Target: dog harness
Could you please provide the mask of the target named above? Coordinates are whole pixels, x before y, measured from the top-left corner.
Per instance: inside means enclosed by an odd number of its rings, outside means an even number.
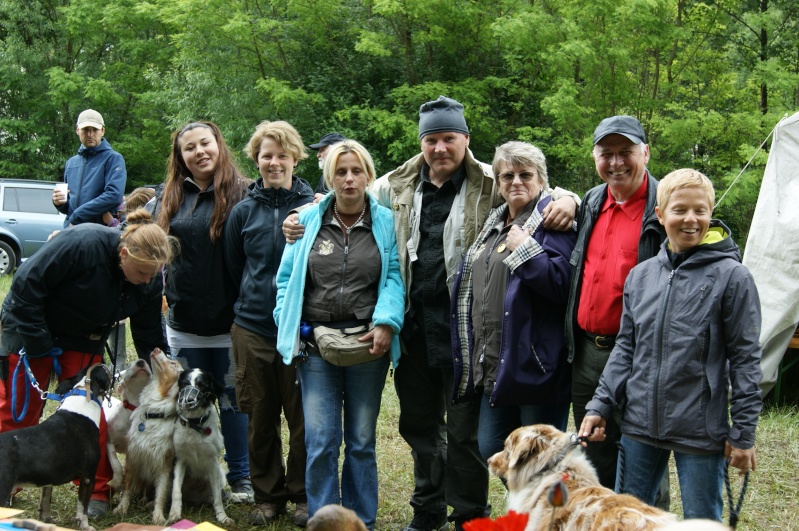
[[[93,421],[98,428],[99,427],[102,410],[102,405],[100,400],[96,398],[91,398],[89,403],[93,406],[87,407],[87,400],[81,398],[87,397],[86,391],[79,389],[73,389],[63,395],[62,405],[58,407],[59,411],[67,411],[79,414],[88,418]]]
[[[209,427],[205,427],[203,426],[210,416],[210,413],[208,413],[202,417],[198,418],[190,418],[188,419],[182,416],[179,416],[179,421],[181,425],[189,428],[193,429],[199,433],[204,436],[208,436],[212,433],[212,429]]]

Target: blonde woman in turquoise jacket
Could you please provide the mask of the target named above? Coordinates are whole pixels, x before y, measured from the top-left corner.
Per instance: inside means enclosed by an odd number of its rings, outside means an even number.
[[[305,418],[305,439],[307,451],[306,486],[310,516],[326,504],[340,504],[355,511],[369,529],[374,529],[378,500],[377,469],[375,451],[376,425],[389,362],[396,368],[400,355],[398,335],[403,323],[405,290],[401,279],[392,213],[365,192],[375,177],[374,163],[365,148],[352,139],[332,145],[325,161],[324,175],[331,192],[317,204],[300,212],[300,221],[305,227],[305,236],[295,243],[286,245],[277,277],[277,299],[273,317],[278,327],[277,348],[287,365],[299,356],[298,370]],[[331,364],[323,359],[313,345],[306,345],[300,341],[300,321],[342,328],[372,323],[374,327],[360,339],[371,346],[372,361],[344,367]],[[345,445],[345,455],[340,482],[338,475],[339,446],[343,437]]]

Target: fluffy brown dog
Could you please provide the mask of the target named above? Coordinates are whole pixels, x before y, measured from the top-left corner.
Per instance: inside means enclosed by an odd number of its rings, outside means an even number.
[[[126,515],[133,495],[138,494],[144,496],[151,490],[155,490],[155,502],[153,512],[153,525],[166,525],[164,512],[170,489],[175,456],[173,437],[177,416],[178,378],[183,369],[178,362],[167,358],[159,349],[155,349],[150,356],[153,377],[141,392],[140,403],[128,432],[128,449],[125,467],[124,488],[120,502],[114,512],[121,515]]]
[[[367,531],[365,524],[360,520],[355,512],[340,505],[330,504],[320,508],[307,523],[307,531]]]
[[[651,530],[677,521],[675,516],[650,506],[629,495],[620,495],[600,485],[595,471],[577,443],[576,438],[547,425],[534,425],[518,428],[506,438],[504,450],[488,459],[489,470],[495,475],[505,480],[509,493],[507,510],[530,514],[526,531],[557,529],[574,531]],[[569,495],[566,503],[560,507],[554,507],[548,500],[549,490],[560,481],[564,484]]]

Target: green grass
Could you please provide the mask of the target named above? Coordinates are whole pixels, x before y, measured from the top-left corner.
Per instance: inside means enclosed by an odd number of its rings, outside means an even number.
[[[779,407],[767,407],[761,417],[757,435],[758,469],[751,476],[743,507],[738,529],[746,531],[799,529],[799,410],[795,405]],[[409,449],[397,431],[399,407],[390,375],[384,390],[381,412],[378,421],[378,438],[377,443],[379,486],[379,508],[376,530],[400,530],[413,516],[408,502],[413,486],[412,462]],[[77,489],[72,484],[54,488],[53,516],[57,525],[73,528]],[[25,509],[27,516],[35,517],[38,505],[38,489],[26,489],[14,499],[14,508]],[[246,522],[251,505],[228,505],[226,511],[237,523],[226,527],[232,531],[250,529]],[[491,478],[490,499],[495,515],[505,514],[504,488],[496,478]],[[215,523],[212,507],[185,507],[183,517],[196,522],[207,521]],[[145,525],[150,523],[150,509],[134,505],[123,521]],[[672,511],[680,515],[679,487],[672,461],[670,471],[672,478]],[[294,529],[289,514],[264,529],[270,531]],[[98,529],[110,527],[122,520],[113,515],[90,522]],[[1,277],[0,282],[0,294],[6,294],[11,277]],[[735,497],[740,492],[742,481],[735,475],[732,480]],[[132,345],[128,340],[128,356],[135,357]]]

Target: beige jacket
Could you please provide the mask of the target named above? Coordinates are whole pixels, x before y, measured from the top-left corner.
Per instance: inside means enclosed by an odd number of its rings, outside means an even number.
[[[444,256],[448,285],[451,290],[457,272],[464,255],[479,233],[490,210],[504,201],[499,192],[490,166],[476,160],[468,148],[464,161],[466,176],[464,184],[454,200],[451,212],[444,226]],[[376,180],[372,185],[371,192],[380,204],[392,209],[398,248],[400,269],[406,288],[406,299],[410,289],[412,278],[412,263],[416,258],[415,251],[418,243],[421,200],[420,173],[424,160],[421,152],[393,171]]]

